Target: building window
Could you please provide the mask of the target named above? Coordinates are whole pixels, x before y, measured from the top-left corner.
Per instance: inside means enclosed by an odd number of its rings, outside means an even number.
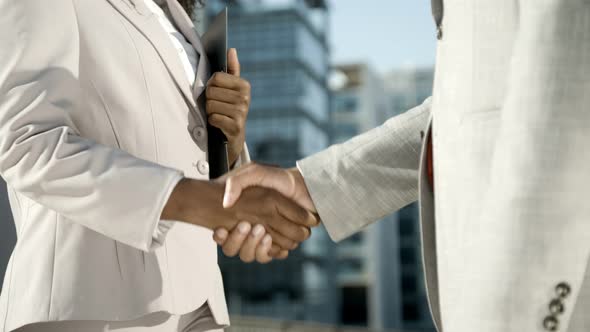
[[[341,307],[341,322],[346,325],[365,326],[368,324],[367,303],[367,289],[364,287],[343,287],[341,293],[342,302]]]
[[[415,224],[416,220],[405,214],[400,214],[399,219],[399,232],[401,236],[410,236],[414,234],[415,230]]]
[[[340,263],[338,267],[338,270],[340,274],[344,274],[355,275],[363,272],[363,265],[361,261],[358,259],[343,259]]]
[[[416,262],[416,253],[415,248],[411,247],[404,247],[400,249],[400,260],[403,266],[404,265],[414,265]]]
[[[420,320],[420,312],[419,308],[417,304],[413,302],[404,302],[403,307],[403,320],[406,321],[416,321]]]
[[[418,278],[414,275],[405,275],[407,276],[402,276],[402,292],[405,293],[410,293],[414,294],[417,292]]]
[[[346,241],[350,243],[352,243],[359,244],[363,242],[364,234],[365,233],[359,232],[358,232],[349,237]]]

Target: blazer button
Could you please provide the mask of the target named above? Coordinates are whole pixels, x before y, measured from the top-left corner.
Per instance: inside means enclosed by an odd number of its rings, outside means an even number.
[[[556,315],[561,314],[563,313],[565,308],[564,305],[560,299],[555,299],[551,301],[549,305],[549,310],[552,315]]]
[[[209,174],[209,164],[207,161],[199,160],[197,163],[197,169],[202,175],[206,175]]]
[[[556,287],[556,293],[561,299],[567,298],[571,291],[571,288],[569,284],[565,282],[560,282]]]
[[[558,328],[559,323],[558,322],[557,318],[553,317],[554,316],[549,316],[545,318],[543,322],[543,327],[548,331],[556,331]]]
[[[205,138],[205,130],[204,128],[200,126],[195,126],[192,131],[192,135],[194,139],[200,142],[201,141]]]

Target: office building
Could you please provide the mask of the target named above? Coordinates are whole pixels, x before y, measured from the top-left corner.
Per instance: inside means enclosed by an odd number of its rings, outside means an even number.
[[[233,1],[229,2],[229,46],[237,48],[243,75],[252,84],[252,102],[247,127],[247,142],[253,159],[257,161],[292,168],[297,160],[327,147],[329,143],[328,127],[330,100],[327,78],[329,69],[328,26],[328,9],[325,1]],[[335,323],[337,302],[334,284],[333,244],[323,229],[318,229],[310,239],[287,260],[263,266],[255,264],[243,264],[237,259],[220,258],[220,263],[224,277],[230,312],[235,315],[256,316]],[[227,2],[221,1],[209,1],[206,8],[209,18],[219,12]]]
[[[430,328],[434,329],[427,301],[421,255],[418,205],[414,203],[398,212],[398,236],[399,242],[398,255],[400,263],[402,298],[402,311],[403,327],[408,328]],[[410,68],[392,70],[384,76],[383,80],[388,100],[388,105],[384,120],[402,113],[420,104],[432,94],[434,75],[434,68]]]
[[[383,80],[388,100],[388,108],[384,119],[400,114],[420,104],[426,99],[432,95],[432,91],[434,78],[434,68],[415,68],[409,67],[407,68],[393,70],[384,75]]]
[[[339,315],[342,325],[362,325],[377,329],[401,327],[400,277],[397,268],[399,266],[398,257],[394,254],[398,247],[397,232],[395,226],[396,215],[392,215],[341,242],[336,249],[338,260],[337,278],[341,302]],[[379,125],[387,110],[387,100],[382,80],[368,65],[362,64],[336,65],[330,77],[330,86],[332,90],[331,129],[333,143],[340,143]]]
[[[338,267],[338,283],[342,301],[340,313],[341,320],[343,324],[366,325],[377,329],[390,328],[409,328],[424,329],[433,328],[426,299],[421,266],[419,228],[417,206],[412,204],[344,241],[337,247]],[[429,95],[432,88],[432,70],[412,70],[394,71],[382,78],[363,63],[336,66],[331,77],[331,87],[333,91],[333,102],[331,117],[331,127],[333,142],[339,143],[380,125],[390,117],[398,114],[418,104]]]

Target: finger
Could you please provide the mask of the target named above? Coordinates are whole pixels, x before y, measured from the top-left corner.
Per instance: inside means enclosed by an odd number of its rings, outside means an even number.
[[[224,115],[217,114],[213,114],[208,117],[208,121],[210,125],[220,129],[226,137],[233,137],[239,135],[240,127],[236,120],[233,119]]]
[[[260,172],[256,172],[256,168],[253,164],[249,164],[231,173],[234,173],[227,177],[224,194],[223,203],[223,208],[230,208],[236,203],[239,198],[241,194],[242,190],[250,186],[254,186],[260,183],[262,177]]]
[[[283,260],[286,259],[289,255],[289,251],[287,250],[281,250],[275,255],[271,255],[273,259],[279,260]]]
[[[275,243],[283,249],[290,250],[291,250],[295,249],[298,245],[296,242],[282,235],[278,232],[271,226],[267,226],[267,232],[272,238],[274,243]]]
[[[244,105],[248,105],[250,100],[250,95],[248,94],[241,93],[237,91],[219,87],[213,86],[209,86],[206,90],[206,94],[207,100],[215,100],[231,104],[239,105],[243,104]]]
[[[227,239],[229,232],[224,228],[219,228],[215,230],[213,237],[215,242],[219,245],[223,246],[223,245]]]
[[[240,65],[238,57],[237,50],[234,48],[230,48],[228,51],[227,57],[228,69],[228,73],[235,76],[240,77],[241,66]]]
[[[223,115],[229,117],[234,120],[241,120],[245,118],[248,112],[247,106],[243,105],[237,105],[216,100],[208,100],[206,104],[206,111],[209,116],[211,115],[218,114]]]
[[[272,225],[273,230],[274,230],[289,239],[295,242],[302,242],[308,239],[311,234],[311,230],[309,228],[284,219],[280,219],[275,221]]]
[[[207,87],[211,87],[213,86],[223,88],[250,93],[251,89],[250,83],[246,80],[236,76],[227,73],[219,72],[215,72],[211,77],[207,83]]]
[[[222,250],[225,255],[229,257],[233,257],[237,255],[239,251],[243,244],[243,243],[251,229],[251,225],[246,222],[240,222],[236,228],[231,231],[227,240],[223,246],[222,245]]]
[[[277,209],[280,214],[289,220],[300,225],[308,227],[316,227],[319,223],[319,221],[314,214],[302,207],[296,204],[287,198],[283,196],[283,197],[277,206]]]
[[[253,262],[256,258],[256,249],[261,241],[265,233],[265,228],[261,225],[256,225],[247,237],[245,241],[240,250],[240,259],[244,262],[248,263]]]
[[[230,208],[236,203],[244,189],[254,186],[264,186],[273,189],[277,182],[281,181],[278,175],[278,169],[270,167],[266,167],[251,163],[234,172],[232,176],[228,176],[226,183],[223,204],[224,208]]]
[[[272,238],[270,235],[266,234],[263,238],[261,242],[256,249],[256,261],[262,264],[264,264],[268,263],[273,260],[272,259],[269,252],[272,245]]]
[[[283,249],[281,248],[277,245],[273,243],[272,243],[271,247],[269,251],[269,255],[272,257],[276,257]],[[272,240],[272,237],[271,238]]]

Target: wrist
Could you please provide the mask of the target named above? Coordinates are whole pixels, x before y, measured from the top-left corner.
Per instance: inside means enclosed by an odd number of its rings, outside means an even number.
[[[185,178],[179,182],[173,191],[162,215],[162,219],[167,219],[176,220],[208,228],[213,230],[219,227],[223,227],[230,228],[232,220],[235,220],[234,212],[223,208],[222,202],[224,191],[224,184],[216,182],[191,179]]]
[[[293,182],[295,190],[294,195],[295,200],[299,202],[302,206],[308,210],[313,213],[317,213],[317,210],[313,201],[306,185],[305,180],[300,170],[296,167],[293,167],[286,170],[290,177]]]

